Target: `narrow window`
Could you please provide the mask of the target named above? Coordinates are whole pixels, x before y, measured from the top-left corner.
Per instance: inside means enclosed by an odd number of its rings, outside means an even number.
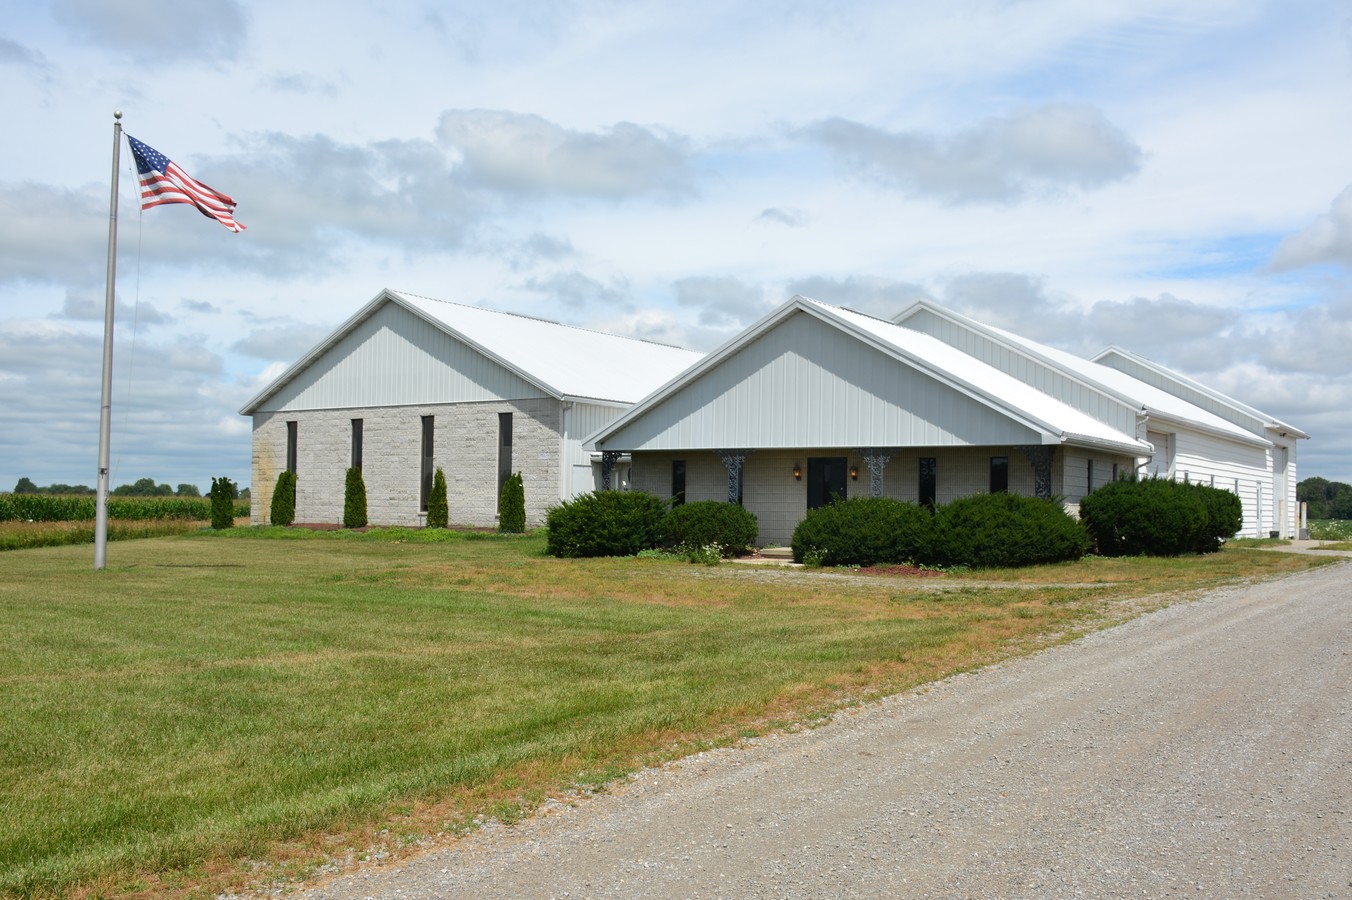
[[[1094,488],[1094,460],[1090,458],[1087,462],[1087,485],[1086,494],[1091,493]]]
[[[1119,478],[1119,464],[1115,462],[1112,465],[1112,479],[1115,483]]]
[[[686,460],[674,460],[672,464],[672,486],[671,490],[673,507],[685,503],[686,479]]]
[[[426,512],[432,487],[433,478],[434,426],[434,416],[421,416],[421,468],[420,491],[420,511]]]
[[[923,506],[935,506],[937,494],[937,458],[929,457],[922,457],[919,461],[918,503]]]
[[[1004,456],[990,457],[990,466],[989,487],[990,493],[997,493],[1006,492],[1008,488],[1008,457]]]
[[[363,424],[363,419],[355,418],[351,420],[352,435],[351,438],[351,460],[350,467],[360,470],[362,466]]]
[[[298,421],[287,421],[287,437],[286,466],[287,470],[293,474],[297,472],[298,433]]]
[[[503,488],[512,474],[512,427],[513,417],[512,413],[499,413],[498,455],[498,467],[497,490],[499,506]]]

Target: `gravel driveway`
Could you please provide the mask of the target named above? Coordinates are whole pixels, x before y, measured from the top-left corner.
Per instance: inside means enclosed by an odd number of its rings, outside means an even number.
[[[310,898],[406,897],[1349,897],[1352,886],[1352,562],[1271,582],[1219,591],[1050,650],[841,714],[826,728],[758,740],[638,774],[606,795],[511,827],[492,826],[447,850],[430,851],[405,864],[354,872],[309,891]]]

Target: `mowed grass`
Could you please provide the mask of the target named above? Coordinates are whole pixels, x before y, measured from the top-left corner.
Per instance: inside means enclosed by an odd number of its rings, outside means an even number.
[[[19,895],[211,895],[256,879],[302,873],[326,856],[460,829],[477,816],[516,816],[555,792],[603,782],[638,766],[770,728],[800,724],[868,694],[892,691],[999,658],[1111,618],[1114,600],[1296,570],[1330,560],[1243,549],[1185,561],[1111,560],[947,579],[867,578],[831,570],[794,572],[640,559],[564,561],[543,557],[541,537],[462,536],[432,544],[425,533],[328,534],[241,529],[232,532],[121,542],[110,549],[107,571],[94,572],[88,546],[10,551],[0,561],[0,892]]]

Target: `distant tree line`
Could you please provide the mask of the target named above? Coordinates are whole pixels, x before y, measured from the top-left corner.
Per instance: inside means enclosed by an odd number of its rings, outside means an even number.
[[[1308,504],[1308,518],[1312,520],[1325,520],[1329,519],[1352,520],[1352,485],[1328,480],[1320,477],[1312,477],[1299,482],[1297,486],[1297,499]]]
[[[151,478],[141,478],[131,484],[123,484],[110,491],[115,496],[161,496],[198,497],[202,496],[198,486],[190,483],[180,483],[175,490],[166,483],[158,484]],[[85,485],[72,485],[57,483],[45,486],[38,486],[29,477],[21,477],[11,493],[19,494],[94,495],[96,490]],[[236,498],[249,498],[249,488],[240,491],[232,485]]]

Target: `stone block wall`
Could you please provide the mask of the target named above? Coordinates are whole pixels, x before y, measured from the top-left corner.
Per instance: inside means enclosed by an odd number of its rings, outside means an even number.
[[[420,509],[422,416],[433,416],[433,466],[442,468],[446,478],[451,523],[490,528],[497,525],[499,413],[513,414],[512,470],[523,473],[528,526],[542,524],[546,509],[559,501],[560,465],[559,403],[551,398],[414,406],[262,413],[254,415],[252,498],[252,520],[257,524],[267,523],[276,477],[286,464],[287,421],[298,422],[296,523],[342,523],[346,469],[352,464],[352,419],[363,420],[363,477],[367,492],[368,518],[372,525],[421,525],[425,519]]]

